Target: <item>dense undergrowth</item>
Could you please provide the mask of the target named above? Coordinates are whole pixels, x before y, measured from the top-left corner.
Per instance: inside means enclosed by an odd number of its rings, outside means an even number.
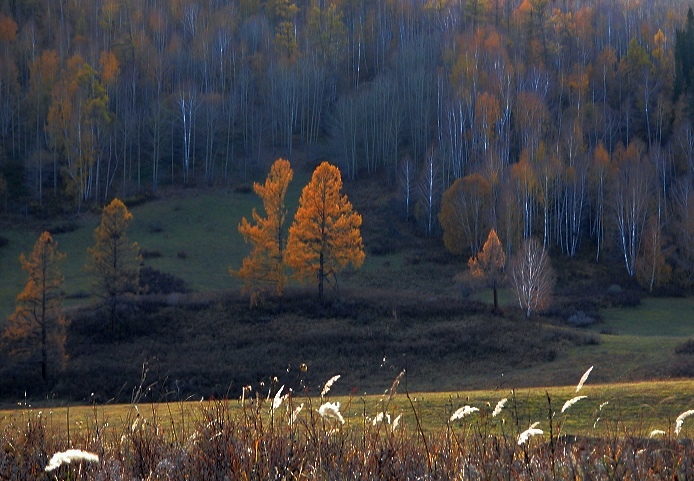
[[[273,373],[297,379],[298,365],[309,365],[307,381],[314,384],[336,372],[346,372],[341,394],[371,392],[395,371],[407,368],[413,385],[419,390],[457,389],[461,378],[455,373],[500,372],[554,361],[569,348],[599,343],[598,336],[564,326],[527,320],[518,312],[510,312],[502,316],[492,314],[488,306],[475,301],[376,294],[350,292],[320,304],[308,292],[290,291],[281,304],[274,301],[249,311],[246,298],[230,293],[211,295],[189,294],[149,295],[122,307],[117,332],[108,329],[105,317],[92,307],[73,312],[66,345],[68,357],[63,372],[54,372],[47,393],[59,399],[127,402],[132,389],[140,380],[142,366],[146,367],[151,385],[148,401],[175,401],[192,396],[223,398],[241,386],[256,385]],[[14,365],[0,379],[5,397],[21,398],[28,389],[29,397],[44,396],[47,388],[41,384],[38,371],[28,364],[21,369]]]

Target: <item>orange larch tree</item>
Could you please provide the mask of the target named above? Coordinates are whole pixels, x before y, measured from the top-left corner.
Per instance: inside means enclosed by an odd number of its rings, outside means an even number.
[[[491,229],[487,239],[479,253],[468,260],[468,264],[471,274],[475,278],[484,280],[488,286],[492,288],[494,293],[494,310],[498,312],[498,287],[502,284],[504,268],[506,261],[506,256],[495,230]]]
[[[252,212],[253,225],[244,217],[238,227],[239,232],[243,235],[246,242],[250,242],[253,246],[251,253],[243,261],[241,269],[237,271],[230,270],[230,274],[239,276],[244,282],[244,291],[251,293],[251,302],[255,304],[266,286],[275,286],[278,297],[282,297],[287,278],[284,267],[285,233],[285,223],[287,216],[287,210],[285,206],[285,198],[288,186],[294,176],[289,161],[280,158],[274,162],[264,184],[254,183],[254,191],[262,199],[266,217],[261,217],[254,208]]]
[[[10,351],[18,355],[31,357],[36,351],[40,350],[41,375],[44,382],[48,379],[49,355],[55,363],[60,363],[64,358],[65,330],[67,322],[63,313],[63,293],[62,288],[64,279],[60,270],[60,263],[67,257],[56,249],[59,247],[48,232],[43,232],[28,257],[22,254],[20,260],[22,268],[29,276],[22,292],[17,296],[15,312],[9,318],[3,336],[10,344]]]
[[[94,276],[95,293],[107,303],[110,310],[111,329],[115,330],[116,309],[118,301],[124,294],[137,292],[139,285],[140,255],[137,243],[129,243],[127,232],[133,217],[120,199],[114,199],[110,204],[104,207],[101,222],[94,232],[95,245],[88,249],[89,261],[86,267],[87,271]]]
[[[336,279],[336,274],[350,264],[355,267],[361,266],[365,257],[360,230],[362,218],[353,208],[346,195],[341,195],[342,183],[340,169],[324,161],[314,171],[311,181],[304,187],[299,202],[299,207],[289,231],[289,236],[284,259],[295,271],[295,276],[301,280],[318,279],[318,298],[323,300],[324,280]]]
[[[486,241],[476,256],[470,258],[467,263],[473,278],[483,280],[490,287],[494,290],[494,311],[499,311],[499,297],[498,290],[504,278],[504,265],[506,265],[506,255],[497,235],[495,230],[491,229]]]

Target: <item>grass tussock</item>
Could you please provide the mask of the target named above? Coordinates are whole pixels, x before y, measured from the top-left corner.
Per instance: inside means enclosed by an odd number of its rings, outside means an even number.
[[[239,399],[192,403],[184,410],[181,404],[140,409],[134,402],[119,423],[110,423],[98,410],[77,430],[69,431],[74,422],[56,423],[51,414],[23,410],[17,422],[6,425],[0,440],[0,478],[9,480],[42,479],[50,469],[51,479],[89,480],[94,479],[296,479],[315,480],[338,479],[368,480],[451,479],[527,480],[536,479],[689,479],[693,476],[694,444],[682,437],[692,411],[683,412],[669,430],[643,431],[626,428],[617,420],[606,424],[599,437],[594,429],[579,435],[563,435],[562,424],[567,415],[554,413],[551,396],[547,394],[547,418],[528,424],[529,414],[515,396],[498,402],[496,408],[465,405],[434,424],[422,427],[422,405],[408,393],[397,392],[403,372],[376,405],[361,398],[348,398],[343,403],[326,400],[326,386],[320,396],[310,396],[309,390],[295,392],[273,382],[262,392],[243,389]]]

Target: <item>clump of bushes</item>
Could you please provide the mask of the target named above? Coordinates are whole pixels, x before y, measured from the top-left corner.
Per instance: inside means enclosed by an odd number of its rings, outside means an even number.
[[[687,355],[694,355],[694,339],[690,338],[676,346],[675,350],[676,354]]]
[[[148,266],[141,268],[139,280],[142,291],[151,294],[161,294],[184,293],[188,292],[188,287],[183,279],[169,273],[160,271]]]
[[[162,255],[160,251],[156,250],[140,249],[140,256],[144,259],[160,258]]]
[[[247,184],[238,184],[233,188],[234,193],[245,194],[251,194],[253,193],[253,189],[251,185]]]
[[[54,235],[59,234],[63,234],[72,232],[78,229],[80,226],[77,222],[73,220],[67,221],[52,225],[46,228],[47,231]]]

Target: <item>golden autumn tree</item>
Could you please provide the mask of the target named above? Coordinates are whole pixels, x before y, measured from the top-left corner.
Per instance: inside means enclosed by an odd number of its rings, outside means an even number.
[[[284,267],[285,227],[287,212],[284,201],[288,186],[294,176],[289,161],[280,158],[274,162],[264,184],[254,183],[254,191],[262,200],[266,217],[261,217],[254,208],[252,212],[253,225],[244,217],[238,227],[239,232],[243,235],[246,242],[250,242],[253,246],[251,253],[243,261],[240,271],[231,271],[231,275],[236,275],[244,280],[244,291],[251,292],[251,302],[255,303],[266,286],[275,286],[278,297],[282,297],[287,278]]]
[[[43,232],[28,257],[22,254],[20,260],[22,270],[29,275],[26,284],[16,301],[16,310],[9,318],[3,337],[10,345],[11,352],[21,357],[31,357],[40,351],[41,376],[44,382],[48,379],[49,356],[52,362],[59,363],[64,359],[65,329],[67,324],[63,311],[63,293],[62,289],[64,278],[61,273],[60,264],[65,258],[65,254],[58,252],[58,245],[48,232]]]
[[[494,297],[494,310],[498,312],[498,288],[501,284],[503,279],[503,272],[506,261],[506,256],[495,230],[491,229],[487,238],[482,248],[478,254],[468,260],[468,264],[472,277],[478,279],[483,280],[487,285],[493,289]]]
[[[325,280],[336,279],[336,275],[349,264],[355,267],[361,266],[365,257],[360,230],[362,219],[354,210],[346,195],[341,195],[342,183],[340,169],[324,161],[314,171],[311,181],[304,187],[299,202],[299,207],[289,231],[289,236],[285,254],[285,262],[294,269],[296,277],[302,280],[318,279],[318,297],[322,300]]]
[[[477,254],[482,245],[484,232],[489,228],[489,224],[492,196],[492,189],[490,183],[480,174],[475,173],[456,180],[442,196],[441,207],[438,217],[443,230],[443,239],[445,247],[454,254],[462,254],[468,250],[473,256]]]
[[[129,242],[127,232],[133,217],[120,199],[114,199],[110,204],[104,207],[101,222],[94,232],[95,245],[88,249],[89,259],[86,270],[94,276],[94,286],[96,295],[103,299],[110,311],[111,330],[115,330],[116,309],[118,301],[124,294],[136,292],[139,284],[139,275],[140,257],[138,244]]]

